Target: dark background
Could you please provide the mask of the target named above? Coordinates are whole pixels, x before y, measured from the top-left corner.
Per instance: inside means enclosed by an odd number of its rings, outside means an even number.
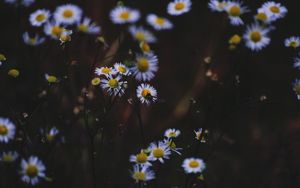
[[[274,24],[276,28],[271,34],[272,43],[260,52],[253,52],[241,45],[234,51],[228,50],[228,38],[234,34],[242,34],[246,28],[230,26],[225,14],[211,13],[207,6],[208,0],[194,0],[192,10],[187,14],[177,17],[169,17],[176,27],[170,31],[154,32],[159,40],[153,47],[159,58],[159,72],[151,84],[157,88],[160,100],[157,104],[142,109],[142,113],[147,143],[162,138],[165,129],[172,127],[181,129],[182,134],[176,143],[178,147],[184,148],[182,156],[175,156],[156,171],[157,178],[149,183],[149,187],[184,187],[185,176],[181,167],[182,160],[187,157],[196,156],[206,159],[207,167],[204,173],[205,182],[193,180],[196,187],[233,187],[253,188],[268,187],[277,188],[300,187],[299,135],[300,131],[299,104],[292,89],[292,82],[298,75],[298,71],[292,68],[293,59],[299,52],[284,47],[283,42],[286,37],[300,34],[299,21],[300,15],[298,2],[294,0],[281,2],[289,9],[287,16]],[[53,11],[56,6],[69,2],[79,5],[84,9],[84,13],[98,22],[101,26],[103,35],[109,44],[113,44],[118,37],[126,28],[113,25],[108,18],[109,11],[115,6],[116,1],[93,0],[85,1],[55,1],[46,0],[37,2],[29,8],[18,9],[1,2],[0,7],[0,53],[5,54],[8,60],[0,69],[0,115],[15,120],[21,118],[35,143],[24,149],[24,143],[14,143],[10,145],[1,145],[1,150],[16,148],[23,157],[34,154],[40,156],[47,166],[47,174],[54,182],[44,182],[37,187],[92,187],[92,178],[89,152],[90,142],[83,124],[83,114],[74,115],[73,108],[79,105],[78,97],[82,95],[82,87],[86,86],[90,79],[90,66],[97,51],[97,46],[94,41],[96,37],[83,35],[74,37],[67,50],[62,50],[56,42],[47,39],[47,43],[35,48],[24,46],[20,37],[24,31],[36,32],[28,23],[28,17],[31,12],[39,8],[47,8]],[[128,160],[130,154],[136,153],[142,148],[137,119],[132,107],[126,100],[127,96],[117,102],[105,122],[103,144],[99,145],[102,139],[97,137],[95,143],[97,152],[96,161],[97,187],[134,187],[134,183],[130,176],[131,165]],[[168,1],[124,1],[126,5],[137,8],[142,12],[142,18],[139,24],[146,26],[144,18],[147,14],[153,12],[163,16],[168,16],[165,10]],[[2,187],[27,187],[17,179],[19,167],[17,161],[16,165],[1,166]],[[66,140],[64,144],[60,143],[44,144],[40,142],[39,128],[55,126],[61,130],[61,134]],[[68,69],[69,81],[51,87],[45,82],[44,73],[50,73],[62,78],[66,72],[65,62],[66,52],[69,60],[76,60],[77,64]],[[196,145],[193,130],[206,127],[210,132],[207,144],[202,144],[198,152],[194,153]],[[104,105],[103,96],[86,102],[91,114],[92,126],[99,114],[99,108]],[[252,23],[254,11],[265,1],[248,1],[243,1],[253,11],[243,17],[246,23]],[[127,33],[118,48],[118,52],[125,51],[135,45]],[[7,71],[11,68],[19,68],[20,76],[15,79],[8,76]],[[218,81],[212,80],[205,75],[208,68],[218,75]],[[107,64],[124,59],[124,55],[118,55]],[[207,65],[204,61],[205,57],[211,57],[212,63]],[[50,93],[42,98],[39,94],[45,89]],[[101,57],[105,57],[101,52],[97,61],[98,65],[102,65]],[[99,91],[91,89],[96,95],[102,95]],[[30,119],[26,120],[23,113],[29,114]],[[264,95],[267,100],[261,100]]]

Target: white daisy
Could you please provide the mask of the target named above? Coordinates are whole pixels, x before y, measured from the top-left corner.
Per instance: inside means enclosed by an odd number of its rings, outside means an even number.
[[[123,75],[127,76],[131,74],[128,67],[121,63],[115,63],[114,66],[114,70],[120,74]]]
[[[253,25],[248,26],[246,31],[243,37],[246,42],[246,47],[250,48],[251,50],[258,51],[267,46],[270,42],[271,41],[269,37],[268,38],[268,33],[270,30],[270,29],[262,27],[261,26],[257,24],[253,24]]]
[[[180,130],[176,129],[175,129],[169,128],[171,129],[167,129],[164,134],[164,136],[170,139],[170,138],[174,138],[178,137],[181,133]]]
[[[180,150],[182,150],[182,148],[177,148],[176,144],[175,144],[174,140],[170,139],[164,139],[163,142],[169,146],[170,150],[178,154],[178,155],[182,155],[181,154]]]
[[[145,165],[141,166],[137,164],[133,166],[133,172],[131,172],[132,176],[132,178],[137,182],[135,183],[141,182],[145,182],[151,180],[155,178],[155,175],[153,171],[148,168],[150,167]]]
[[[122,6],[116,6],[110,13],[110,17],[113,23],[118,24],[133,23],[139,20],[140,16],[140,12],[139,11],[128,7]]]
[[[34,12],[30,14],[29,19],[30,22],[32,26],[34,26],[38,27],[47,22],[50,16],[50,11],[45,9],[39,9]]]
[[[22,6],[23,5],[27,7],[34,3],[36,1],[34,0],[23,0],[22,2]]]
[[[59,133],[59,131],[56,127],[52,127],[46,135],[47,141],[52,142]]]
[[[226,7],[228,4],[228,2],[227,1],[211,0],[210,1],[208,5],[211,10],[215,12],[221,12],[225,11]]]
[[[50,22],[47,22],[44,27],[44,30],[45,34],[49,36],[54,39],[59,39],[61,35],[64,30],[64,28],[58,23],[54,21]]]
[[[276,20],[280,18],[283,18],[288,11],[286,8],[279,3],[277,3],[273,1],[267,1],[269,2],[265,2],[262,6],[262,10],[263,8],[266,12],[267,13],[271,16],[271,19],[275,21]]]
[[[8,143],[9,141],[14,139],[16,130],[16,128],[13,122],[12,122],[7,118],[1,118],[0,116],[0,142]]]
[[[189,12],[191,8],[192,4],[193,3],[189,0],[174,0],[174,1],[169,3],[167,7],[167,10],[168,14],[177,16],[178,15],[179,15]]]
[[[153,55],[153,51],[151,49],[150,45],[146,42],[140,42],[139,46],[141,50],[144,54],[151,54],[152,53]]]
[[[25,32],[23,35],[23,40],[25,44],[32,46],[37,46],[41,44],[45,41],[45,38],[44,37],[40,37],[37,33],[34,37],[30,37],[28,32]]]
[[[157,56],[156,56],[153,54],[142,54],[144,55],[137,54],[136,57],[136,61],[135,65],[131,68],[131,70],[136,79],[140,81],[150,81],[156,75],[153,73],[157,72],[158,68],[158,61]]]
[[[290,38],[285,39],[284,43],[285,45],[285,47],[289,47],[296,48],[300,46],[300,37],[299,37],[291,36],[293,37],[288,37]]]
[[[71,25],[80,22],[81,18],[82,12],[81,8],[76,5],[72,4],[66,4],[64,5],[58,6],[55,11],[53,15],[56,22],[68,25]]]
[[[155,102],[157,99],[157,93],[156,89],[148,84],[142,84],[140,85],[139,85],[136,91],[137,92],[137,96],[141,102],[142,103],[146,103],[148,105],[153,102]]]
[[[103,79],[102,78],[101,83],[102,81],[101,86],[104,90],[105,88],[109,94],[109,95],[114,96],[121,96],[125,93],[124,92],[127,87],[127,81],[121,81],[122,77],[119,75],[116,76],[110,75],[105,79]]]
[[[147,153],[142,150],[141,151],[141,152],[135,155],[131,155],[129,160],[131,161],[129,162],[133,162],[141,165],[153,166],[152,165],[149,161],[149,157]]]
[[[154,29],[159,30],[164,30],[171,29],[173,28],[173,24],[167,19],[162,17],[158,17],[157,15],[153,14],[149,14],[146,19],[149,25],[151,25]]]
[[[96,68],[95,70],[95,74],[99,76],[103,75],[106,76],[112,75],[116,74],[116,70],[112,69],[114,68],[108,67],[102,67],[100,68]]]
[[[13,162],[18,158],[19,154],[15,151],[10,151],[6,152],[2,152],[0,156],[0,161],[9,163],[12,162]]]
[[[257,10],[257,14],[254,16],[255,20],[260,21],[266,24],[270,24],[273,20],[271,19],[271,15],[265,11],[266,10],[261,8]]]
[[[84,33],[92,34],[96,34],[100,33],[101,29],[102,28],[95,23],[91,21],[93,20],[89,19],[91,18],[85,17],[81,23],[80,21],[77,25],[77,30]]]
[[[35,156],[30,156],[28,160],[22,159],[21,164],[21,170],[20,172],[22,176],[21,178],[23,182],[33,185],[35,185],[40,182],[39,181],[40,178],[45,178],[45,172],[46,168],[41,160],[37,159],[39,158]]]
[[[71,36],[73,32],[71,31],[73,30],[64,29],[63,30],[59,38],[59,39],[62,45],[63,44],[67,42],[70,42],[71,40]]]
[[[147,30],[141,26],[140,27],[134,26],[130,26],[128,30],[129,30],[130,33],[134,39],[140,42],[144,42],[151,43],[156,42],[156,38],[153,33]]]
[[[231,25],[243,25],[244,23],[240,16],[246,12],[248,11],[246,7],[241,4],[243,3],[231,1],[229,2],[228,2],[226,7],[225,9],[229,17]]]
[[[187,174],[194,173],[202,173],[206,166],[203,160],[199,158],[188,158],[184,160],[182,166]]]
[[[162,163],[164,163],[164,159],[169,159],[170,154],[171,156],[171,151],[168,144],[164,143],[163,141],[159,141],[158,144],[153,142],[154,143],[150,143],[149,149],[150,153],[149,159],[152,161],[156,161],[157,160],[161,162]]]

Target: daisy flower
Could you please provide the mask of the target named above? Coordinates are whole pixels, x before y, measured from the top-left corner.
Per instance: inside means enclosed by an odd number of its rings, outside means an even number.
[[[49,36],[54,39],[59,39],[61,35],[64,30],[63,26],[62,28],[61,25],[57,22],[53,21],[51,22],[47,22],[44,27],[44,30],[45,34]]]
[[[181,134],[180,130],[176,129],[174,129],[170,128],[172,129],[167,129],[164,134],[164,136],[168,138],[168,139],[172,138],[176,138],[177,137]]]
[[[196,131],[194,131],[195,135],[196,135],[195,138],[201,142],[204,143],[206,142],[206,138],[208,133],[208,130],[205,130],[204,133],[202,128],[200,128]]]
[[[228,2],[226,1],[221,1],[221,2],[218,0],[210,0],[209,4],[208,5],[209,8],[214,12],[221,12],[225,11],[226,7],[228,4]]]
[[[162,17],[158,17],[157,15],[153,14],[149,14],[146,19],[149,25],[150,25],[156,30],[162,30],[171,29],[173,28],[173,24],[167,19]]]
[[[273,20],[271,19],[271,15],[268,13],[267,13],[265,9],[260,8],[260,9],[257,10],[257,14],[254,16],[255,20],[262,22],[266,24],[268,24],[272,22]]]
[[[1,118],[0,116],[0,142],[8,143],[9,141],[14,139],[15,135],[16,129],[15,125],[7,118]]]
[[[45,9],[39,9],[34,12],[30,14],[29,19],[30,22],[32,26],[34,26],[38,27],[47,22],[50,16],[50,11]]]
[[[141,166],[136,164],[136,165],[133,166],[133,172],[131,172],[132,176],[132,178],[137,182],[135,183],[141,182],[145,182],[151,180],[155,178],[155,175],[153,171],[149,169],[149,166],[144,166],[146,165]]]
[[[28,32],[25,32],[23,35],[23,40],[25,44],[32,46],[37,46],[41,44],[45,41],[45,38],[44,37],[40,37],[37,33],[34,37],[30,37]]]
[[[149,54],[153,53],[150,46],[147,42],[140,42],[139,46],[140,48],[144,54]]]
[[[5,55],[0,53],[0,67],[5,60],[6,62],[6,58]]]
[[[176,144],[175,143],[172,139],[164,139],[163,142],[169,146],[170,150],[178,154],[178,155],[182,155],[181,154],[180,150],[182,150],[182,148],[177,148]]]
[[[140,12],[139,11],[128,7],[122,6],[116,6],[110,13],[110,17],[113,23],[118,24],[133,23],[139,20],[140,16]]]
[[[56,22],[68,25],[71,25],[80,22],[81,18],[82,12],[81,8],[76,5],[70,4],[66,4],[57,7],[54,13],[54,18]]]
[[[63,29],[62,33],[60,35],[59,39],[61,43],[61,45],[67,42],[70,42],[71,40],[71,36],[73,32],[72,31],[72,30]]]
[[[2,152],[0,155],[0,161],[5,162],[6,162],[10,163],[15,161],[18,157],[19,156],[17,152],[15,151],[10,151],[6,152]]]
[[[146,103],[148,105],[151,103],[156,101],[157,99],[157,93],[156,89],[148,84],[142,84],[139,86],[138,87],[136,91],[137,92],[137,96],[139,99],[141,103]]]
[[[202,170],[204,170],[206,166],[203,160],[199,158],[188,158],[184,160],[182,166],[187,174],[194,173],[200,173],[204,171]]]
[[[267,34],[270,30],[271,29],[261,27],[261,26],[257,24],[253,24],[253,25],[248,26],[245,33],[243,37],[246,42],[246,47],[247,47],[254,51],[258,51],[267,46],[270,42],[271,41]]]
[[[192,2],[189,0],[174,0],[174,1],[169,3],[167,7],[167,10],[168,14],[176,16],[189,12],[191,8]]]
[[[159,141],[158,144],[153,142],[154,143],[150,143],[149,149],[150,153],[149,159],[152,161],[156,161],[157,160],[161,162],[162,163],[164,163],[164,159],[169,159],[169,157],[171,154],[171,152],[168,144],[164,143],[163,141]]]
[[[131,155],[129,160],[131,161],[129,162],[133,162],[141,165],[153,166],[152,165],[149,161],[149,157],[142,149],[141,152],[136,155]]]
[[[108,78],[102,80],[101,86],[102,88],[107,90],[109,94],[109,95],[114,96],[122,96],[124,93],[125,89],[127,86],[127,81],[121,81],[122,77],[119,75],[116,76],[110,75],[106,77]]]
[[[240,16],[246,12],[248,11],[246,7],[241,4],[243,3],[237,2],[228,2],[228,3],[225,9],[229,17],[230,21],[231,24],[234,25],[238,26],[239,25],[243,25],[244,23]]]
[[[99,76],[103,75],[106,76],[112,75],[116,73],[116,72],[113,68],[109,67],[103,67],[99,68],[96,68],[95,70],[95,74]]]
[[[136,57],[136,61],[135,65],[131,68],[131,70],[136,79],[140,81],[150,81],[155,76],[154,73],[157,72],[158,68],[158,61],[157,56],[156,56],[153,54],[146,54],[140,55],[142,54],[137,54]]]
[[[121,63],[115,63],[114,66],[115,71],[122,75],[126,75],[126,76],[130,75],[130,72],[128,67]]]
[[[33,185],[35,185],[40,182],[39,181],[40,178],[45,178],[45,172],[46,168],[41,160],[37,159],[39,158],[35,156],[30,156],[28,160],[22,159],[21,164],[21,170],[20,172],[22,176],[21,178],[23,182]]]
[[[59,131],[56,127],[52,127],[46,135],[47,141],[52,142],[59,133]]]
[[[49,83],[57,83],[59,81],[56,76],[47,74],[45,74],[45,78],[48,82]]]
[[[129,30],[129,32],[135,40],[139,41],[140,42],[144,42],[151,43],[156,42],[156,38],[153,33],[152,33],[141,26],[140,27],[134,26],[130,26],[128,30]]]
[[[300,58],[295,58],[294,61],[293,67],[299,69],[300,69]]]
[[[285,45],[285,47],[290,47],[295,48],[299,47],[300,43],[300,37],[291,36],[293,37],[288,37],[290,38],[285,39],[284,43]]]
[[[36,1],[34,0],[23,0],[22,3],[23,5],[27,7],[34,3]]]
[[[96,34],[100,33],[101,29],[102,28],[95,23],[91,21],[93,20],[89,19],[91,18],[85,17],[81,23],[80,21],[77,25],[77,30],[84,33],[92,34]]]
[[[263,4],[261,9],[265,10],[267,14],[269,14],[270,15],[272,20],[274,21],[280,18],[283,18],[287,12],[288,10],[283,6],[279,3],[277,3],[273,1],[268,1]]]

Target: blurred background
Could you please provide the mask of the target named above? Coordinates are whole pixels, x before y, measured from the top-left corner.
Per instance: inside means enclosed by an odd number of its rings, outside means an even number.
[[[271,32],[271,45],[259,52],[253,52],[240,44],[236,50],[228,50],[228,39],[234,34],[243,34],[245,27],[231,27],[225,14],[213,13],[207,8],[208,0],[194,0],[191,12],[178,17],[169,17],[164,9],[170,1],[132,0],[123,0],[124,4],[139,9],[143,15],[138,24],[150,28],[144,21],[146,14],[153,13],[167,17],[174,23],[175,28],[169,31],[154,32],[159,41],[152,46],[159,59],[159,71],[151,84],[158,89],[159,103],[141,109],[146,142],[162,139],[164,131],[168,128],[178,128],[183,132],[176,143],[183,150],[181,156],[176,156],[156,170],[156,179],[149,183],[147,187],[184,187],[185,176],[181,164],[184,158],[193,156],[204,158],[207,165],[204,175],[204,181],[194,180],[194,187],[200,187],[287,188],[299,187],[300,183],[300,132],[299,103],[292,89],[292,83],[299,74],[291,65],[298,52],[284,47],[283,42],[286,37],[300,34],[298,19],[300,15],[298,1],[281,1],[288,9],[288,15],[275,24],[276,30]],[[36,187],[59,187],[86,188],[93,187],[90,159],[90,141],[84,123],[84,112],[75,113],[79,106],[90,112],[89,121],[92,126],[96,126],[107,97],[103,97],[100,89],[88,87],[91,77],[90,67],[99,47],[94,36],[80,35],[73,37],[66,51],[61,49],[57,41],[47,40],[45,44],[38,47],[26,46],[22,41],[22,32],[37,32],[30,25],[28,19],[29,14],[40,7],[54,10],[57,6],[66,3],[73,3],[83,8],[84,14],[98,22],[102,29],[102,35],[110,46],[114,45],[123,32],[123,40],[113,48],[117,51],[128,51],[134,44],[125,28],[112,24],[108,16],[111,9],[116,6],[117,1],[99,0],[75,1],[42,0],[27,8],[17,8],[0,1],[0,50],[7,58],[7,63],[0,67],[0,116],[10,118],[16,122],[18,118],[27,123],[17,126],[21,130],[26,129],[34,142],[27,148],[22,141],[7,145],[0,145],[1,151],[12,147],[20,152],[21,157],[32,155],[40,156],[47,166],[47,176],[53,178],[51,182],[44,181]],[[130,94],[117,101],[101,126],[102,130],[95,140],[96,157],[95,164],[97,187],[135,187],[134,182],[131,178],[129,156],[140,151],[142,145],[137,116],[127,99],[131,98]],[[1,188],[28,187],[18,179],[19,163],[8,166],[1,165],[0,174]],[[45,143],[41,142],[40,129],[46,129],[55,125],[61,132],[64,142]],[[60,84],[49,86],[44,77],[45,72],[63,78],[66,73],[65,59],[66,53],[70,62],[75,61],[67,70],[68,80]],[[195,152],[196,144],[194,132],[198,127],[209,130],[208,141]],[[253,13],[265,1],[256,1],[242,1],[253,11],[244,17],[247,24],[253,23]],[[97,66],[123,61],[126,55],[118,55],[108,61],[100,61],[106,55],[101,51],[97,60]],[[20,77],[14,78],[7,75],[7,71],[12,68],[17,68],[20,72]],[[92,91],[93,98],[85,97],[85,93]]]

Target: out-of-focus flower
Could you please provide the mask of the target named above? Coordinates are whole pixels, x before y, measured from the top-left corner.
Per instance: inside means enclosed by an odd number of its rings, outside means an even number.
[[[230,43],[228,44],[237,45],[241,42],[241,37],[238,35],[236,34],[234,35],[230,38],[228,42]]]
[[[140,81],[148,81],[152,79],[155,75],[154,73],[157,72],[158,68],[158,61],[157,56],[156,56],[153,54],[142,54],[144,55],[137,54],[136,57],[136,61],[135,66],[132,67],[131,70],[136,79]]]
[[[164,30],[171,29],[173,28],[173,24],[166,18],[156,16],[158,15],[153,14],[149,14],[146,19],[149,25],[150,25],[156,30]]]
[[[15,151],[10,151],[6,152],[2,152],[0,155],[0,161],[2,162],[9,163],[13,162],[18,158],[19,154]]]
[[[169,3],[167,7],[167,10],[168,14],[176,16],[189,12],[191,8],[192,4],[191,0],[174,0],[174,1]]]
[[[134,26],[130,26],[129,29],[128,29],[130,33],[134,39],[140,42],[144,42],[151,43],[156,42],[156,38],[153,33],[152,33],[141,26],[140,27]]]
[[[47,74],[45,74],[45,79],[50,83],[55,83],[59,81],[56,76]]]
[[[300,69],[300,58],[295,58],[294,61],[293,67],[299,69]]]
[[[203,160],[199,158],[188,158],[184,160],[182,166],[187,174],[194,173],[202,173],[206,166]]]
[[[71,36],[73,32],[72,31],[72,30],[63,29],[62,33],[61,34],[59,39],[62,45],[63,44],[67,42],[70,42],[71,40]]]
[[[22,5],[26,7],[30,6],[31,4],[35,2],[35,0],[19,0],[21,1],[15,0],[4,0],[5,2],[9,4]]]
[[[18,77],[20,73],[18,69],[11,69],[8,71],[8,75],[14,77],[14,78]]]
[[[106,76],[112,75],[116,74],[116,70],[112,69],[114,68],[108,67],[103,67],[99,68],[96,68],[95,70],[95,74],[97,74],[99,76],[103,75]]]
[[[32,46],[37,46],[41,44],[45,41],[45,38],[44,37],[40,37],[37,33],[34,37],[30,37],[28,32],[25,32],[23,35],[23,40],[25,44]]]
[[[131,161],[129,162],[133,162],[137,164],[149,166],[153,166],[152,165],[149,161],[149,157],[147,153],[143,150],[141,150],[141,152],[135,155],[131,155],[129,160]]]
[[[195,137],[196,139],[203,143],[205,143],[207,139],[208,131],[209,130],[204,130],[204,132],[202,128],[200,128],[196,131],[194,131],[196,136]]]
[[[263,27],[257,24],[253,24],[253,25],[248,26],[245,33],[243,37],[246,43],[246,47],[247,47],[254,51],[258,51],[265,47],[269,44],[271,40],[268,36],[270,29],[266,28]]]
[[[56,137],[59,133],[59,131],[56,127],[52,127],[46,135],[47,140],[48,142],[52,142]]]
[[[80,22],[81,18],[82,12],[81,8],[76,5],[72,4],[66,4],[57,7],[54,13],[54,18],[57,23],[61,23],[66,25],[70,25],[75,24],[79,22]]]
[[[29,19],[30,22],[32,26],[40,27],[41,26],[48,21],[48,20],[50,16],[50,11],[45,9],[39,9],[34,12],[30,14]]]
[[[225,11],[225,9],[228,4],[228,2],[226,1],[210,0],[209,4],[208,5],[208,6],[212,11],[217,12],[221,12]]]
[[[148,105],[156,101],[157,99],[157,93],[156,89],[148,84],[143,84],[139,85],[136,91],[137,95],[137,96],[141,102],[142,103],[144,103]]]
[[[91,21],[93,20],[89,19],[91,18],[85,17],[81,23],[80,21],[77,25],[77,30],[84,33],[92,34],[96,34],[100,33],[101,29],[102,28],[95,23]]]
[[[268,24],[272,22],[273,20],[271,18],[270,14],[269,14],[263,9],[258,9],[257,14],[254,16],[255,20],[259,21],[265,24]]]
[[[286,41],[284,41],[285,47],[289,47],[296,48],[300,46],[300,37],[296,36],[298,37],[293,36],[291,37],[290,37],[284,40]]]
[[[248,11],[246,7],[242,5],[243,4],[239,2],[229,1],[225,9],[229,17],[231,25],[243,25],[244,23],[242,19],[241,20],[241,15]]]
[[[13,122],[11,122],[8,118],[4,118],[0,117],[0,142],[8,143],[9,141],[14,139],[16,130],[16,128]]]
[[[4,54],[0,54],[0,67],[5,60],[6,62],[6,58]]]
[[[137,164],[133,166],[132,178],[138,183],[139,182],[144,182],[149,181],[155,178],[155,175],[153,171],[151,170],[150,170],[149,166],[144,165],[142,166],[141,166]]]
[[[142,50],[143,53],[148,54],[152,53],[151,48],[149,44],[145,42],[140,42],[140,46],[139,44],[141,50]]]
[[[100,84],[101,83],[101,79],[97,77],[96,77],[92,79],[91,84],[94,86],[96,86]]]
[[[300,79],[296,79],[293,83],[293,89],[296,95],[297,95],[297,99],[300,100]]]
[[[177,137],[181,134],[180,130],[176,129],[167,129],[164,134],[164,136],[168,138],[168,139],[172,138],[176,138]]]
[[[122,75],[126,75],[126,76],[130,75],[130,73],[129,68],[124,65],[125,64],[119,63],[115,63],[114,66],[115,71]]]
[[[54,39],[59,39],[61,35],[64,30],[64,28],[58,23],[54,21],[50,21],[52,22],[47,22],[44,27],[44,30],[45,34],[49,36]]]
[[[110,75],[106,77],[108,78],[102,79],[102,83],[101,85],[103,89],[106,89],[109,94],[109,95],[114,96],[122,96],[124,93],[125,89],[127,86],[127,81],[121,81],[122,79],[123,78],[119,75],[116,76]]]
[[[169,157],[171,154],[170,148],[169,148],[168,144],[167,144],[162,141],[157,142],[159,143],[150,143],[149,149],[150,153],[150,157],[149,155],[150,160],[155,161],[157,160],[161,162],[162,163],[164,163],[164,159],[169,159]]]
[[[110,15],[111,21],[116,24],[134,23],[135,22],[139,20],[140,16],[140,12],[138,10],[134,9],[124,6],[118,6],[111,10]]]
[[[274,21],[280,18],[283,18],[288,11],[286,8],[279,3],[277,3],[273,1],[268,1],[263,4],[261,9],[258,10],[263,11],[264,11],[269,15],[270,15],[272,21]]]
[[[45,178],[45,172],[46,168],[42,161],[37,157],[35,156],[30,156],[28,160],[22,159],[21,164],[21,169],[20,173],[22,176],[21,178],[23,182],[33,185],[35,185],[40,182],[40,178]]]

